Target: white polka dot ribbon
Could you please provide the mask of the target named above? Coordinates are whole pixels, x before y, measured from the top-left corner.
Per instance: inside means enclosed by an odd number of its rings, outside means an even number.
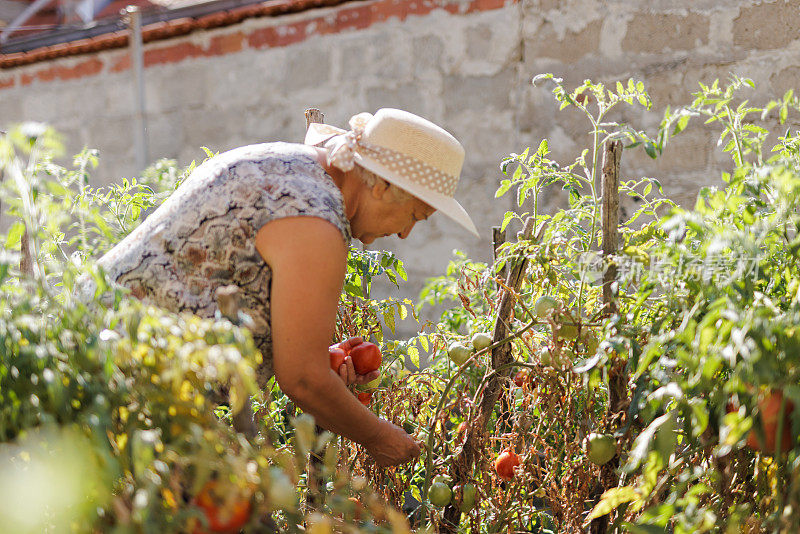
[[[358,152],[375,160],[391,171],[396,173],[412,182],[417,183],[442,194],[452,197],[457,186],[458,178],[443,172],[415,158],[389,148],[366,142],[362,139],[365,125],[373,116],[368,113],[361,113],[352,117],[349,122],[351,130],[346,132],[328,125],[318,124],[313,125],[318,133],[332,136],[325,140],[323,146],[328,152],[328,163],[345,172],[349,172],[354,168],[355,162],[354,154]]]

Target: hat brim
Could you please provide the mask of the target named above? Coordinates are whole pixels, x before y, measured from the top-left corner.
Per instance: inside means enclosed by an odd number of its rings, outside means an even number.
[[[401,175],[391,170],[372,158],[356,152],[354,158],[358,164],[389,182],[399,187],[434,208],[472,233],[475,237],[481,237],[473,222],[465,210],[454,198],[437,192],[407,179]]]

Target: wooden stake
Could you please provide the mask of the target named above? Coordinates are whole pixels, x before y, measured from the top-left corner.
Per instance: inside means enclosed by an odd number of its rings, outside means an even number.
[[[320,110],[316,108],[309,108],[305,110],[306,128],[308,129],[312,123],[317,123],[324,124],[324,116]]]
[[[611,315],[618,313],[617,299],[618,295],[617,279],[617,269],[613,256],[617,252],[619,244],[619,171],[622,149],[621,141],[605,142],[602,164],[602,183],[601,187],[602,203],[602,246],[604,271],[603,278],[603,298],[604,314]],[[615,425],[625,411],[627,397],[628,375],[625,369],[625,362],[619,358],[611,358],[608,365],[609,399],[609,414]],[[604,491],[616,485],[616,471],[619,466],[619,456],[615,456],[611,461],[601,467],[601,471],[596,498],[600,497]],[[606,534],[609,526],[609,516],[605,515],[593,520],[589,526],[589,534]]]
[[[605,143],[602,164],[602,184],[601,188],[602,202],[602,246],[604,271],[603,278],[603,301],[605,313],[610,315],[618,312],[617,303],[617,297],[618,291],[616,285],[617,267],[612,258],[617,251],[618,247],[619,205],[619,169],[622,151],[622,141],[610,141]]]
[[[20,242],[21,248],[20,271],[22,275],[26,275],[33,278],[34,273],[32,253],[30,243],[30,238],[27,226],[26,226]]]
[[[462,484],[469,480],[473,466],[478,459],[488,422],[502,391],[503,382],[513,370],[508,368],[495,374],[488,382],[482,393],[477,416],[468,427],[463,445],[453,464],[453,485]],[[523,256],[515,259],[511,264],[507,264],[509,271],[506,281],[507,289],[502,294],[493,333],[493,343],[503,340],[510,334],[509,320],[514,306],[516,295],[520,287],[526,270],[527,261]],[[505,343],[494,348],[491,353],[492,368],[496,371],[512,362],[513,358],[510,343]],[[451,533],[456,531],[461,512],[457,506],[450,504],[444,509],[442,531]],[[534,232],[533,218],[527,218],[523,231],[523,239],[532,239]]]
[[[497,258],[498,250],[501,245],[505,243],[506,239],[505,231],[501,231],[500,226],[492,227],[493,237],[493,261],[496,262]],[[499,274],[504,279],[507,275],[507,269],[505,265],[501,270]]]
[[[307,466],[308,474],[307,478],[308,482],[307,503],[309,507],[316,509],[321,508],[324,503],[324,495],[325,487],[323,475],[323,458],[314,452],[310,452]],[[312,123],[324,124],[324,115],[319,109],[313,108],[309,108],[304,111],[306,122],[306,128],[308,129]],[[315,428],[315,436],[320,436],[324,429],[317,425]]]

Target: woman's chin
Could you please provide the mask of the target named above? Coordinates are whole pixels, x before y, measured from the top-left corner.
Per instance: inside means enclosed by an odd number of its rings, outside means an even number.
[[[366,234],[357,238],[364,244],[370,244],[380,238],[385,238],[390,236],[392,234],[383,234],[379,235],[373,234]]]

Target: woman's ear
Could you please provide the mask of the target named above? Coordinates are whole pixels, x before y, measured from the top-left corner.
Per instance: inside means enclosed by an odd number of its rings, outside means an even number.
[[[371,189],[371,193],[373,197],[378,200],[383,200],[389,189],[389,184],[385,181],[379,178]]]

